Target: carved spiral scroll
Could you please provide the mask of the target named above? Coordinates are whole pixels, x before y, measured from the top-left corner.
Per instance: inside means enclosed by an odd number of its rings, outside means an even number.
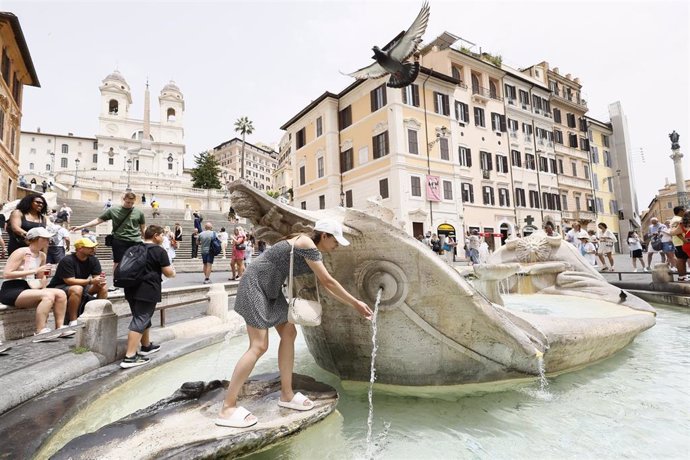
[[[370,261],[363,264],[357,269],[355,278],[360,295],[365,301],[373,306],[375,302],[379,289],[383,288],[381,299],[379,306],[380,309],[384,309],[393,308],[405,301],[408,293],[408,280],[402,269],[393,263],[388,261]]]

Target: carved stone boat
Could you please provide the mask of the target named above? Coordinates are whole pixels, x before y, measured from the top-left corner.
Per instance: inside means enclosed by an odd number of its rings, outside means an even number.
[[[480,278],[474,285],[455,269],[402,230],[389,210],[372,201],[366,210],[338,208],[313,212],[302,211],[281,203],[241,181],[230,184],[232,205],[236,212],[253,224],[256,238],[272,243],[293,232],[307,230],[319,218],[330,217],[342,222],[351,245],[324,255],[324,262],[330,273],[350,292],[373,306],[379,289],[383,289],[378,315],[377,382],[410,386],[463,384],[497,381],[538,375],[541,365],[548,374],[568,371],[610,356],[629,344],[637,335],[655,324],[655,309],[630,293],[621,299],[621,291],[608,283],[568,244],[540,233],[523,239],[511,241],[492,256],[491,265],[479,266],[476,275]],[[372,324],[320,288],[323,317],[322,326],[302,328],[307,344],[318,365],[345,380],[369,381]],[[524,306],[524,296],[534,295],[535,300],[559,303],[563,300],[565,305],[556,312],[538,312],[511,308],[510,296],[503,297],[501,294],[519,294]],[[303,289],[315,299],[313,276],[296,279],[298,289]],[[519,290],[527,278],[532,288],[525,293]],[[577,306],[594,304],[586,308]]]

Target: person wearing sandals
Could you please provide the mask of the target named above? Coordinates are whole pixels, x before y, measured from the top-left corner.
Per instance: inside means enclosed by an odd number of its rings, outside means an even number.
[[[0,289],[0,303],[21,308],[36,308],[36,335],[42,335],[33,341],[38,341],[60,337],[68,337],[75,334],[75,330],[67,329],[64,324],[67,302],[67,296],[62,289],[46,288],[47,278],[53,266],[46,263],[46,251],[52,234],[46,229],[42,227],[35,227],[26,232],[25,239],[28,243],[28,247],[16,249],[10,256],[4,269],[4,281]],[[51,310],[54,316],[56,331],[52,331],[46,325]]]
[[[602,222],[598,224],[597,238],[599,245],[597,250],[598,258],[602,265],[601,271],[615,271],[614,262],[612,255],[614,245],[617,241],[615,236],[607,227],[605,223]],[[608,257],[610,267],[607,267],[604,256]]]
[[[294,362],[294,344],[297,333],[295,325],[287,321],[288,303],[281,289],[290,271],[291,250],[294,244],[294,276],[314,272],[320,285],[342,302],[351,306],[365,318],[371,319],[373,312],[365,303],[349,294],[328,272],[322,261],[322,252],[330,252],[340,247],[351,244],[343,237],[341,224],[331,219],[323,219],[316,222],[312,233],[291,235],[275,244],[249,265],[238,286],[234,310],[246,320],[249,348],[236,364],[222,407],[214,423],[221,426],[240,428],[252,426],[259,420],[245,408],[237,405],[239,393],[258,360],[268,349],[269,328],[275,327],[280,337],[278,360],[281,382],[281,387],[278,406],[302,411],[313,409],[314,403],[303,394],[293,392],[292,377]]]

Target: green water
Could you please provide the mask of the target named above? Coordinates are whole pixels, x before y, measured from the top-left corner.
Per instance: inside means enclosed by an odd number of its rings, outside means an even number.
[[[539,392],[537,380],[500,386],[485,386],[469,390],[459,387],[445,388],[420,396],[423,392],[408,388],[402,392],[376,386],[374,391],[373,452],[376,459],[525,459],[640,458],[673,459],[690,458],[690,311],[660,306],[656,326],[640,335],[631,345],[611,358],[578,371],[550,378],[547,393]],[[89,407],[58,436],[56,447],[70,438],[69,433],[90,431],[172,393],[183,381],[228,378],[235,361],[246,350],[247,338],[239,337],[226,343],[197,352],[138,377]],[[300,334],[297,345],[296,372],[311,375],[336,387],[341,395],[337,413],[302,433],[264,451],[245,457],[253,459],[363,459],[366,449],[368,404],[366,383],[342,385],[337,378],[316,366]],[[277,371],[277,335],[271,334],[271,348],[257,366],[256,373]],[[134,401],[127,387],[139,384],[145,379],[148,390]]]

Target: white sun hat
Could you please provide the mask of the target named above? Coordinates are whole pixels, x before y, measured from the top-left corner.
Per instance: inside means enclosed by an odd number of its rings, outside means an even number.
[[[53,238],[54,233],[49,232],[46,228],[42,227],[35,227],[30,229],[25,236],[25,239],[29,241],[38,238]]]
[[[315,223],[314,230],[319,231],[333,235],[341,246],[348,246],[350,243],[343,235],[342,225],[338,222],[332,219],[321,219]]]

